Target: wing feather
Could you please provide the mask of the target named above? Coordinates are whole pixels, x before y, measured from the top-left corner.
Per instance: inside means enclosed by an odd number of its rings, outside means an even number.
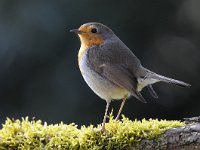
[[[101,76],[102,76],[108,80],[116,85],[126,89],[127,90],[135,97],[141,101],[145,103],[146,101],[138,91],[136,91],[137,83],[137,78],[133,72],[132,72],[130,67],[127,64],[126,66],[126,61],[123,62],[124,58],[128,57],[127,56],[119,55],[120,54],[112,51],[114,50],[107,50],[103,49],[100,47],[96,46],[88,50],[87,54],[89,67],[95,71]]]

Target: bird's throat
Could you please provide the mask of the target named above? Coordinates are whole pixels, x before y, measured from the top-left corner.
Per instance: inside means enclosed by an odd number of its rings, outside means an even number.
[[[84,34],[86,35],[80,35],[81,46],[79,50],[78,57],[78,62],[80,62],[80,61],[85,53],[86,53],[88,49],[94,46],[98,46],[102,44],[103,43],[103,39],[97,36],[91,36]]]

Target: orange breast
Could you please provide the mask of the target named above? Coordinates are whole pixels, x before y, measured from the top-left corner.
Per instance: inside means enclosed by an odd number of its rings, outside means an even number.
[[[78,62],[80,62],[80,61],[85,53],[86,53],[89,48],[93,46],[102,44],[103,42],[103,40],[100,36],[96,35],[86,34],[82,34],[78,36],[80,36],[81,44],[81,46],[79,50],[78,57]]]

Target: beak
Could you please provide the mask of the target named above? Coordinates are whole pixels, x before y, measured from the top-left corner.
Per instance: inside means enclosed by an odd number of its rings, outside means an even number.
[[[81,34],[82,32],[80,30],[76,29],[73,29],[69,31],[76,34]]]

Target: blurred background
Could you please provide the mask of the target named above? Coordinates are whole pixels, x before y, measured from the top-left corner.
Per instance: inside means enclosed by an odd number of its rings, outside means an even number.
[[[143,65],[151,70],[163,75],[184,81],[192,84],[192,88],[182,88],[176,87],[162,83],[158,83],[153,86],[159,95],[159,99],[153,99],[146,89],[142,92],[148,103],[144,104],[132,97],[127,102],[123,111],[123,114],[131,119],[151,118],[168,119],[178,119],[200,115],[200,88],[199,84],[200,70],[200,0],[167,0],[163,1],[159,0],[129,0],[125,1],[89,0],[62,0],[58,1],[52,0],[23,0],[13,1],[1,0],[0,3],[0,123],[3,123],[7,117],[14,118],[19,118],[27,116],[46,121],[49,123],[57,123],[61,121],[68,123],[74,122],[79,125],[98,124],[102,122],[106,103],[92,92],[83,79],[80,73],[77,62],[77,56],[80,45],[78,37],[68,31],[71,29],[77,28],[84,23],[93,21],[100,22],[110,27],[115,33],[136,55],[141,60]],[[122,101],[113,101],[109,110],[113,109],[115,116]]]

